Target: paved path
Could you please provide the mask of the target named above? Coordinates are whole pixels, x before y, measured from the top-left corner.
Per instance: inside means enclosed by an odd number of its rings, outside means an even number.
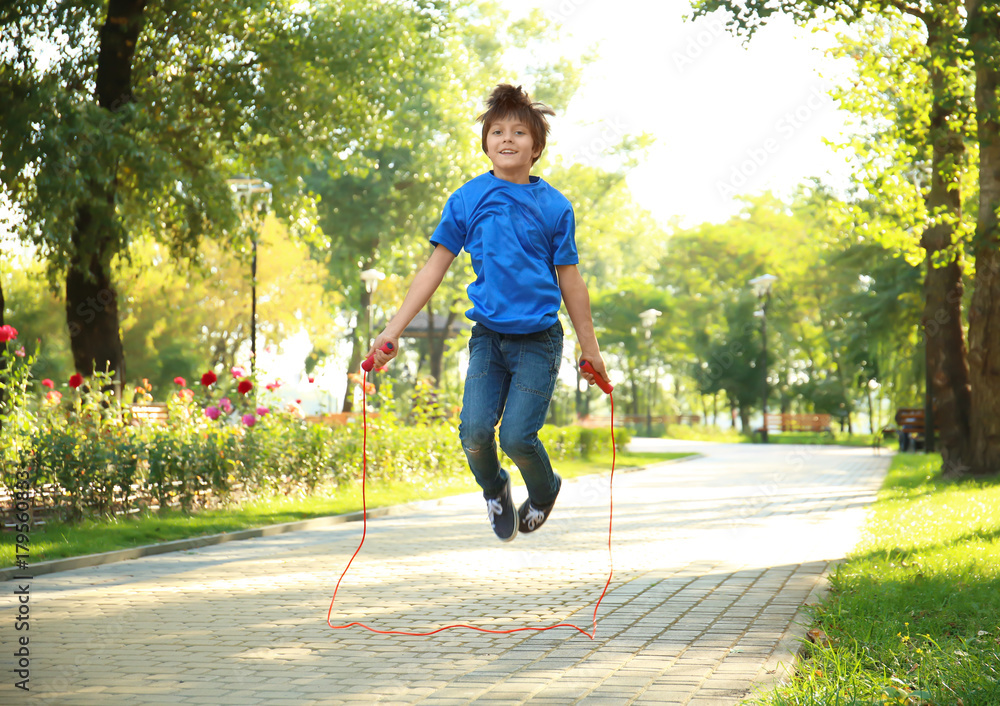
[[[332,630],[325,623],[333,586],[360,539],[361,522],[36,577],[30,587],[30,698],[14,688],[13,661],[17,581],[3,584],[1,703],[118,704],[505,704],[682,704],[707,706],[736,704],[777,665],[779,642],[827,567],[852,547],[864,509],[878,489],[889,459],[868,449],[698,444],[636,440],[636,447],[681,446],[704,453],[704,458],[617,475],[615,480],[614,579],[600,609],[596,640],[569,629],[501,636],[454,629],[429,637],[378,635],[356,628]],[[542,530],[505,545],[493,539],[480,498],[466,495],[409,514],[370,521],[365,546],[344,581],[332,617],[334,625],[360,619],[378,628],[420,631],[459,621],[497,629],[570,621],[589,630],[594,604],[607,577],[607,476],[567,482],[553,516]]]

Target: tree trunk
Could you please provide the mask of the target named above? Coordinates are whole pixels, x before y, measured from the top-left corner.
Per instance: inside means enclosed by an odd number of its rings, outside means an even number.
[[[368,332],[367,318],[371,301],[371,295],[365,287],[360,289],[360,307],[357,314],[356,325],[352,333],[352,350],[349,362],[347,374],[348,378],[342,412],[348,413],[353,411],[354,388],[350,376],[360,370],[360,365],[363,356],[367,353],[368,347],[362,337],[362,328]],[[364,318],[364,324],[361,323]]]
[[[933,443],[935,426],[940,432],[938,448],[942,456],[945,473],[963,467],[969,454],[970,414],[971,397],[961,307],[964,288],[959,248],[954,243],[955,228],[961,219],[960,167],[965,158],[961,126],[964,122],[961,87],[954,78],[959,72],[954,25],[948,17],[938,23],[928,22],[928,45],[931,55],[931,84],[933,95],[929,132],[932,149],[932,181],[927,203],[931,222],[922,235],[921,244],[926,252],[925,301],[922,322],[925,339],[929,392],[925,413],[928,443]]]
[[[979,185],[980,189],[979,208],[975,240],[976,276],[969,318],[969,362],[972,386],[971,453],[966,470],[976,475],[1000,473],[1000,225],[997,214],[1000,209],[1000,84],[1000,68],[996,63],[1000,45],[1000,19],[994,5],[977,0],[967,0],[968,26],[976,73],[976,90],[977,134],[980,150]]]
[[[125,376],[123,348],[120,335],[117,295],[110,278],[108,259],[99,251],[87,257],[75,256],[68,269],[66,279],[66,313],[74,365],[77,372],[90,376],[94,371],[115,373],[117,393]],[[73,241],[78,253],[82,248],[82,240],[92,232],[90,212],[84,207],[78,215],[77,231]]]
[[[450,311],[445,319],[443,328],[439,332],[435,327],[435,319],[431,300],[427,304],[428,326],[427,336],[428,344],[430,374],[435,388],[440,388],[442,379],[444,349],[456,316],[455,311]]]
[[[119,386],[124,379],[124,354],[120,336],[117,297],[110,275],[110,260],[123,248],[123,239],[116,229],[114,209],[116,178],[113,174],[108,186],[95,184],[91,203],[82,205],[77,214],[73,239],[74,253],[68,266],[66,278],[66,311],[75,370],[89,376],[94,370],[114,372]],[[110,0],[106,20],[99,33],[100,45],[96,75],[96,96],[99,107],[112,113],[117,112],[133,100],[131,74],[134,55],[143,20],[146,0]]]

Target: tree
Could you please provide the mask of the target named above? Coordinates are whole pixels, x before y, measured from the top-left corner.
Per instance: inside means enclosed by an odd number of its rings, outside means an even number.
[[[484,98],[500,76],[511,73],[503,58],[508,49],[555,41],[554,29],[537,13],[512,23],[506,12],[489,3],[467,0],[444,7],[441,27],[403,77],[403,101],[378,136],[363,147],[345,152],[330,150],[317,161],[307,181],[308,188],[319,197],[318,214],[324,238],[314,249],[314,256],[328,264],[331,288],[346,295],[346,318],[353,318],[349,372],[356,370],[369,344],[365,312],[380,308],[360,280],[360,271],[376,267],[386,271],[390,279],[409,280],[428,255],[427,240],[437,223],[447,197],[466,180],[486,167],[474,121],[482,111]],[[427,358],[432,376],[439,382],[448,327],[466,309],[463,283],[469,280],[469,269],[457,262],[426,309],[430,321],[445,321],[445,327],[428,338]],[[577,71],[574,62],[563,59],[526,71],[521,78],[535,99],[549,102],[560,110],[575,90]],[[398,302],[401,292],[390,283],[382,292],[392,292],[381,300]],[[349,412],[354,401],[347,395],[343,409]]]
[[[961,313],[963,285],[960,249],[957,245],[962,219],[962,173],[967,167],[964,151],[964,133],[969,113],[963,76],[967,63],[961,35],[964,24],[964,10],[957,0],[934,3],[879,2],[873,3],[844,0],[788,0],[752,6],[749,10],[727,0],[700,0],[695,3],[695,16],[722,9],[729,14],[731,30],[748,38],[775,13],[787,14],[800,23],[807,23],[823,12],[832,10],[838,17],[853,23],[875,15],[896,19],[901,11],[923,23],[926,33],[926,84],[905,86],[910,91],[925,92],[929,99],[929,121],[923,150],[929,150],[930,177],[923,193],[926,216],[920,230],[926,265],[924,326],[929,398],[927,411],[931,434],[935,421],[941,428],[941,451],[947,471],[969,467],[971,398]],[[933,325],[939,334],[931,337],[928,330]]]
[[[5,6],[0,21],[3,103],[0,109],[0,141],[4,145],[0,178],[23,215],[20,236],[37,246],[54,280],[64,278],[74,364],[83,374],[108,367],[123,377],[124,365],[119,329],[119,294],[111,272],[113,258],[127,253],[133,239],[146,234],[168,245],[174,257],[191,254],[205,237],[234,245],[244,238],[225,179],[237,174],[252,174],[272,183],[278,216],[300,216],[305,212],[299,182],[317,148],[357,149],[378,133],[382,120],[400,105],[399,77],[435,23],[435,2],[385,2],[374,12],[361,0],[312,4],[250,0],[206,6],[151,5],[141,0],[55,3],[33,0]],[[74,51],[51,52],[52,46],[72,46]]]
[[[977,135],[979,143],[979,208],[974,244],[976,268],[975,285],[969,318],[969,358],[972,388],[971,444],[970,471],[975,474],[997,473],[1000,468],[1000,327],[997,323],[1000,319],[1000,65],[1000,8],[994,0],[968,0],[966,6],[968,35],[975,67]]]

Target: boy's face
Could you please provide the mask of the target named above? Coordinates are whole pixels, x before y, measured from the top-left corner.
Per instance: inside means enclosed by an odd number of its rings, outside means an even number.
[[[486,139],[487,155],[493,164],[495,177],[518,183],[528,183],[531,166],[536,158],[540,155],[541,149],[536,149],[528,126],[515,118],[505,118],[494,122],[489,126]]]

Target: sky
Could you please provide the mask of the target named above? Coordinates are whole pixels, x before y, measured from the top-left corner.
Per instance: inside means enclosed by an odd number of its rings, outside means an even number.
[[[771,189],[782,195],[814,175],[837,187],[846,185],[849,174],[846,154],[824,145],[824,138],[840,142],[848,118],[827,94],[848,68],[825,56],[822,50],[833,44],[833,36],[797,28],[783,17],[775,19],[746,46],[729,34],[721,17],[707,17],[694,22],[683,19],[691,11],[688,0],[502,0],[502,4],[517,17],[535,7],[562,26],[568,37],[559,50],[566,56],[580,55],[597,44],[599,59],[585,70],[583,83],[564,116],[553,121],[552,151],[587,161],[595,160],[620,134],[650,132],[657,140],[647,159],[629,175],[628,182],[638,200],[664,224],[675,218],[684,226],[723,221],[740,210],[739,197]]]

